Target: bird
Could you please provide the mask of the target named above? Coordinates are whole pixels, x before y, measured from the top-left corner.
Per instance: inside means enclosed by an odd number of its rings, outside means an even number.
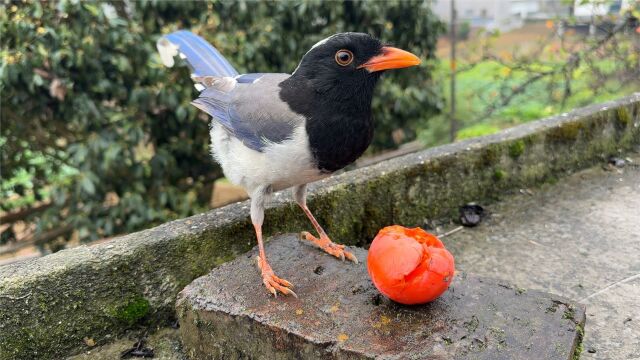
[[[245,188],[250,198],[250,215],[258,244],[257,261],[263,284],[270,293],[277,297],[278,293],[297,297],[290,282],[277,276],[268,261],[264,248],[262,230],[265,206],[273,192],[291,188],[294,199],[316,230],[317,237],[308,232],[301,232],[301,237],[336,258],[358,262],[357,258],[342,245],[333,242],[313,215],[306,203],[307,184],[324,178],[352,163],[367,149],[372,140],[374,127],[371,104],[376,84],[384,71],[420,65],[421,59],[410,52],[384,44],[376,38],[366,33],[349,32],[334,34],[316,43],[302,57],[296,69],[291,73],[256,73],[240,74],[216,48],[198,35],[186,30],[180,30],[161,37],[156,44],[162,63],[169,68],[175,65],[175,57],[183,58],[192,72],[191,76],[200,95],[191,104],[212,117],[210,128],[211,152],[229,181]]]

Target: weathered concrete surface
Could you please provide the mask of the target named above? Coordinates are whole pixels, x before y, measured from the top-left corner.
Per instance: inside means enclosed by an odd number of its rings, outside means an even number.
[[[300,241],[296,235],[285,235],[271,240],[266,249],[271,265],[280,276],[292,282],[300,298],[272,298],[263,287],[255,262],[257,249],[217,268],[207,275],[197,279],[180,293],[177,302],[177,311],[181,325],[180,332],[185,352],[193,359],[389,359],[571,359],[584,322],[584,309],[561,297],[522,289],[469,275],[458,274],[448,292],[433,303],[421,306],[403,306],[382,298],[370,281],[366,269],[366,249],[351,248],[362,263],[356,264],[341,262]]]
[[[249,250],[254,242],[247,201],[125,236],[97,246],[75,248],[37,259],[0,267],[0,358],[55,358],[85,349],[84,337],[94,338],[98,344],[108,343],[139,322],[162,322],[171,317],[176,294],[195,278],[206,273],[213,267]],[[640,143],[640,92],[625,98],[580,109],[564,115],[522,125],[491,136],[468,140],[411,154],[336,176],[310,186],[309,206],[334,239],[341,242],[364,245],[381,227],[392,223],[421,224],[424,218],[436,219],[455,215],[459,205],[469,201],[494,201],[502,191],[543,183],[600,161],[622,149],[628,149]],[[287,195],[279,194],[266,215],[265,233],[296,232],[310,228],[306,218]]]
[[[153,349],[154,359],[165,360],[188,360],[182,349],[182,345],[179,336],[178,330],[167,327],[155,332],[147,337],[144,346]],[[133,347],[138,340],[137,336],[130,336],[100,347],[92,347],[80,354],[69,357],[66,360],[113,360],[120,359],[123,352]],[[136,359],[136,357],[130,357],[130,359]]]
[[[640,166],[640,154],[631,157],[633,163],[624,167],[621,171],[606,171],[599,167],[580,172],[557,183],[534,191],[533,195],[519,195],[488,207],[491,217],[476,228],[463,230],[443,240],[455,256],[457,269],[506,280],[528,288],[546,291],[578,300],[587,305],[587,321],[581,359],[640,359]]]

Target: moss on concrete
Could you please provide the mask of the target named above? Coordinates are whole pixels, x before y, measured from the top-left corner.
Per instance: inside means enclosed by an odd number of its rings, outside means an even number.
[[[480,163],[484,167],[493,165],[499,161],[503,151],[502,150],[503,144],[498,143],[496,144],[489,144],[481,150]]]
[[[617,120],[617,124],[619,128],[623,129],[631,125],[632,119],[628,109],[623,107],[616,109]]]
[[[574,350],[573,354],[571,358],[573,360],[580,360],[581,355],[584,350],[583,340],[584,338],[584,322],[582,323],[577,324],[575,329],[578,336],[577,337],[576,342],[574,346]]]
[[[148,313],[150,308],[150,304],[144,297],[140,296],[136,296],[112,311],[112,316],[121,321],[129,327],[135,324],[139,321],[143,319]]]
[[[516,159],[521,156],[524,152],[525,148],[525,141],[522,139],[518,139],[510,144],[509,147],[509,153],[510,157]]]
[[[139,322],[166,323],[175,317],[173,306],[177,293],[196,277],[250,249],[254,243],[253,229],[250,224],[248,202],[243,202],[119,238],[105,244],[62,251],[46,257],[0,267],[0,359],[59,358],[88,348],[82,338],[92,338],[99,344],[109,342]],[[576,110],[569,114],[523,125],[501,133],[422,151],[342,174],[310,185],[309,205],[334,240],[342,243],[364,245],[382,227],[390,224],[421,225],[424,220],[455,216],[460,205],[468,201],[489,202],[514,189],[535,186],[604,160],[609,156],[640,144],[640,93],[620,100]],[[287,193],[277,195],[267,212],[264,231],[266,235],[312,229],[311,225]]]
[[[581,131],[584,127],[584,125],[581,121],[576,120],[561,125],[555,128],[548,132],[548,138],[553,141],[566,143],[575,142],[578,138]]]
[[[493,176],[496,181],[501,181],[506,179],[508,175],[509,174],[505,171],[499,168],[497,168],[496,170],[495,168],[494,174]]]

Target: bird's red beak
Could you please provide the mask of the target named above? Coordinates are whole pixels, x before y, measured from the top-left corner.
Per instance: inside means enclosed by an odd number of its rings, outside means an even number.
[[[382,48],[382,54],[373,57],[357,68],[366,68],[370,72],[374,72],[384,70],[402,68],[418,65],[422,62],[417,56],[409,52],[393,47],[386,46]]]

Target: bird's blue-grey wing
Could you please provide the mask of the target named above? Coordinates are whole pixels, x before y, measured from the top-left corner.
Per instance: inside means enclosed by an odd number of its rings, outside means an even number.
[[[287,105],[280,100],[278,83],[290,76],[286,74],[264,74],[260,73],[239,75],[230,63],[210,44],[202,38],[188,31],[180,30],[164,36],[158,40],[157,47],[164,64],[170,67],[174,65],[174,57],[178,55],[185,60],[193,72],[192,78],[201,94],[192,104],[210,115],[228,131],[248,147],[261,152],[269,143],[279,143],[291,137],[294,130],[303,120],[289,109]]]
[[[248,74],[239,76],[233,86],[229,86],[230,78],[224,78],[210,82],[208,87],[203,90],[198,98],[192,102],[197,107],[210,115],[234,136],[240,140],[248,147],[257,151],[262,151],[271,143],[280,143],[291,138],[295,129],[304,123],[304,119],[298,114],[293,112],[279,97],[279,84],[290,76],[286,74]],[[256,78],[250,82],[250,78]]]

